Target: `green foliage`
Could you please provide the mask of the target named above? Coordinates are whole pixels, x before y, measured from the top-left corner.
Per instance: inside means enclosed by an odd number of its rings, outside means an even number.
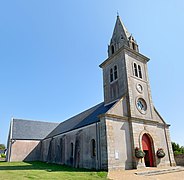
[[[157,156],[158,158],[162,158],[165,157],[165,153],[163,149],[161,148],[160,147],[157,151]]]
[[[0,154],[1,159],[2,158],[6,158],[6,156],[3,152],[2,154]]]
[[[176,150],[175,152],[174,150],[174,154],[177,155],[182,154],[182,153]]]
[[[78,168],[78,169],[62,165],[52,164],[40,162],[12,162],[0,162],[0,179],[12,180],[16,180],[25,179],[23,180],[32,179],[36,179],[43,180],[47,179],[62,180],[60,179],[67,180],[77,180],[75,179],[86,180],[88,179],[93,180],[99,180],[97,179],[103,180],[107,179],[107,172],[103,171],[98,172],[93,170],[84,169]]]
[[[175,155],[180,154],[184,154],[184,146],[179,147],[181,146],[180,145],[175,143],[176,142],[172,142],[172,148]]]
[[[138,158],[144,158],[145,155],[144,150],[143,152],[140,148],[136,147],[135,150],[135,156]]]
[[[4,144],[0,144],[0,150],[4,150],[5,149],[5,145]]]

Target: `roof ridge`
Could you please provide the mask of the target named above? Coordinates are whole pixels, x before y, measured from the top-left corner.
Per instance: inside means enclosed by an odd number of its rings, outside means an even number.
[[[15,120],[22,121],[30,121],[35,122],[48,123],[56,124],[60,124],[60,122],[50,122],[43,120],[44,121],[40,120],[26,119],[16,118],[12,118],[13,121],[17,121]]]

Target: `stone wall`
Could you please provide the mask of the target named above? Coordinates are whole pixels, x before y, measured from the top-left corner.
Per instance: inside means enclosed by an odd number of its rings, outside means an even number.
[[[103,69],[103,76],[104,94],[104,100],[105,104],[107,104],[122,97],[127,91],[127,85],[126,81],[127,81],[125,68],[124,57],[124,52],[122,51],[118,53],[117,53],[106,60],[100,67],[104,68]],[[118,77],[119,78],[114,81],[110,82],[110,72],[111,68],[114,69],[114,66],[117,66]]]
[[[132,159],[131,142],[130,138],[129,125],[127,121],[122,119],[113,118],[107,117],[106,120],[107,143],[108,161],[108,171],[110,171],[116,169],[132,169]]]
[[[184,166],[184,154],[180,154],[178,155],[174,155],[174,156],[176,163],[177,166]]]
[[[96,130],[98,129],[98,124],[94,123],[94,124],[75,130],[50,138],[43,140],[41,146],[41,150],[42,154],[41,155],[42,161],[47,162],[60,164],[64,164],[78,168],[100,169],[101,167],[100,168],[99,146],[101,146],[98,141],[99,141],[99,138]],[[95,141],[95,152],[93,151],[92,153],[92,141]]]
[[[170,140],[168,143],[168,139],[167,141],[165,131],[163,125],[156,124],[153,120],[152,123],[148,121],[142,121],[142,123],[139,119],[139,121],[133,120],[132,125],[133,129],[134,147],[140,147],[142,150],[142,138],[143,134],[146,134],[150,136],[150,140],[152,141],[153,162],[154,166],[157,167],[166,166],[170,166],[170,164],[175,165],[174,159],[170,150],[170,144],[169,146]],[[165,152],[165,157],[161,159],[156,156],[156,153],[159,148],[163,148]],[[138,164],[137,168],[142,167],[143,164],[144,166],[144,159],[142,159],[138,161]]]
[[[32,140],[15,140],[11,145],[10,161],[33,161],[40,160],[40,141]]]

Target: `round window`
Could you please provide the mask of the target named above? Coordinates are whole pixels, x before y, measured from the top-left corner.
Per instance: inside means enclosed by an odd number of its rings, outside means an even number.
[[[141,84],[137,84],[137,86],[136,87],[138,92],[141,93],[143,92],[143,88]]]
[[[142,98],[138,98],[137,102],[136,103],[137,109],[143,114],[145,114],[147,109],[147,105],[145,100]]]

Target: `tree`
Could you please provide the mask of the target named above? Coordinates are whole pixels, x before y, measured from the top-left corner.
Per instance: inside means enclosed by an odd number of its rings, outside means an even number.
[[[184,154],[184,146],[181,146],[181,153]]]
[[[174,154],[184,154],[184,146],[179,147],[181,146],[180,145],[175,143],[176,142],[172,142],[172,147]]]
[[[0,144],[0,150],[5,150],[5,145],[4,144]]]

